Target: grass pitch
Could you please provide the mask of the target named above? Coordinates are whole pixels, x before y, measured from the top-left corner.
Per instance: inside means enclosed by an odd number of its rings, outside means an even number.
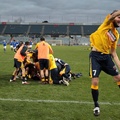
[[[30,80],[28,81],[32,84],[28,85],[22,85],[20,79],[13,83],[10,83],[9,80],[14,69],[13,66],[13,60],[14,52],[10,50],[9,44],[7,47],[7,51],[4,53],[2,46],[0,46],[0,56],[1,54],[0,61],[0,119],[3,120],[59,120],[113,120],[120,120],[120,91],[115,82],[114,82],[112,77],[102,72],[100,76],[99,92],[100,92],[99,100],[100,104],[101,112],[100,116],[96,117],[93,114],[93,103],[91,95],[91,88],[90,90],[91,81],[89,77],[89,51],[90,53],[89,47],[85,46],[53,46],[54,56],[60,58],[65,61],[70,65],[73,72],[77,73],[82,72],[83,76],[74,80],[70,81],[70,86],[58,85],[42,85],[37,82],[39,81]],[[120,47],[117,50],[119,57],[120,55]],[[33,48],[34,50],[34,45]]]

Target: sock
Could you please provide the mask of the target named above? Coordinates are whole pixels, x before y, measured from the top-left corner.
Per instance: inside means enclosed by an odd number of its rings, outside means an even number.
[[[22,82],[25,82],[26,81],[25,76],[22,76]]]
[[[63,82],[63,80],[59,80],[59,84],[62,84]]]
[[[49,82],[49,77],[47,76],[45,76],[45,81],[48,82]]]
[[[91,88],[91,92],[94,103],[95,108],[96,107],[99,107],[98,101],[99,91],[98,90],[98,86],[93,86],[92,84]]]
[[[118,82],[117,83],[117,84],[120,89],[120,81]]]
[[[14,78],[14,75],[12,75],[11,80],[15,79]]]
[[[42,82],[45,82],[45,78],[43,76],[41,79]]]

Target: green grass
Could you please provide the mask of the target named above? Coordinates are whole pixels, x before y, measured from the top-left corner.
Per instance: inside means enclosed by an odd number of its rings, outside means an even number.
[[[92,101],[90,85],[91,85],[91,81],[88,74],[89,64],[89,58],[88,60],[89,52],[89,47],[79,46],[53,46],[54,54],[54,56],[62,59],[70,64],[72,71],[76,73],[80,72],[84,75],[83,76],[74,80],[70,82],[70,86],[56,85],[42,85],[38,83],[38,81],[29,80],[31,84],[29,85],[22,85],[20,79],[13,83],[10,83],[9,80],[14,69],[13,64],[13,58],[14,54],[10,49],[8,45],[6,53],[3,52],[3,48],[4,47],[0,46],[0,56],[1,54],[0,61],[0,119],[3,120],[59,120],[119,120],[120,118],[120,93],[119,89],[111,76],[109,76],[102,72],[100,76],[99,93],[100,91],[99,102],[108,102],[112,104],[100,104],[101,110],[101,115],[97,117],[96,118],[93,114],[93,105]],[[70,101],[74,101],[81,102],[83,103],[70,103]],[[118,54],[120,57],[120,48],[118,48]],[[46,100],[50,100],[57,101],[59,102],[51,102]],[[118,103],[118,105],[114,105],[114,103]],[[37,103],[37,100],[44,100],[42,101],[38,101]],[[64,101],[68,101],[69,102],[64,102]]]

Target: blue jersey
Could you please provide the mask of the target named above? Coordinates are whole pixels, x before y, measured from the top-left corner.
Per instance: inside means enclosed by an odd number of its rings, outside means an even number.
[[[19,44],[18,40],[16,43],[16,46],[20,45]]]
[[[31,40],[30,43],[31,46],[33,44]]]
[[[13,41],[13,47],[16,47],[16,41]]]
[[[5,45],[6,47],[7,43],[5,41],[2,43],[4,47]]]
[[[13,41],[12,42],[11,40],[10,45],[13,46]]]

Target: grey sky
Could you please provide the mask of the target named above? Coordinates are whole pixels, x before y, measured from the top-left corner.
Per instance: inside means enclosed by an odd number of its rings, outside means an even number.
[[[50,21],[51,22],[82,22],[101,22],[105,16],[107,14],[111,12],[116,9],[120,9],[120,0],[0,0],[0,21],[13,21],[20,18],[24,21],[26,22],[35,21],[40,22],[46,20]]]

